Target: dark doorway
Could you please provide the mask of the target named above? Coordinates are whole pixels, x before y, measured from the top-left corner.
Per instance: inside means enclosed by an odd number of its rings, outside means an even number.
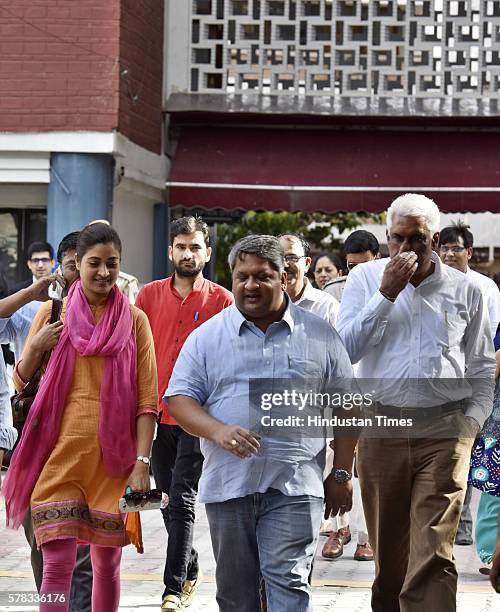
[[[14,284],[30,277],[30,272],[26,265],[26,253],[29,245],[35,241],[45,241],[47,233],[47,214],[45,209],[6,209],[0,209],[0,271],[6,278],[9,285]]]

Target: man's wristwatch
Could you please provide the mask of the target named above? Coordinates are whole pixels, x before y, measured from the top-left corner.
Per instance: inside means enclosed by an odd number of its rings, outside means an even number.
[[[136,459],[138,461],[140,461],[147,465],[151,464],[150,463],[150,458],[146,456],[137,456]]]
[[[336,482],[341,483],[345,483],[351,480],[352,478],[352,473],[346,470],[342,469],[334,469],[336,468],[332,469],[331,474]]]

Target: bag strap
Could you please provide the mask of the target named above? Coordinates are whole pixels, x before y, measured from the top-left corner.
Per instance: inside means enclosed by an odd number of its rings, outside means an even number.
[[[41,368],[38,368],[23,389],[24,392],[31,393],[36,390],[40,381],[41,375]],[[52,302],[51,314],[49,324],[52,324],[59,320],[62,310],[62,300],[58,299],[53,299]],[[50,358],[51,350],[44,353],[42,359],[42,363]]]
[[[62,307],[62,300],[58,299],[53,299],[52,302],[51,314],[49,324],[52,324],[59,320],[61,315]]]

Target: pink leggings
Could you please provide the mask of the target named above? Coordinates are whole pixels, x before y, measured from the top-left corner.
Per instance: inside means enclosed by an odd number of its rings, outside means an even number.
[[[44,594],[53,602],[40,603],[39,612],[67,612],[69,607],[69,597],[72,576],[76,561],[77,541],[74,537],[66,539],[55,540],[42,544],[43,560],[43,577],[40,594]],[[90,548],[93,571],[92,612],[116,612],[119,606],[120,592],[120,573],[121,547],[105,547],[91,544]],[[53,594],[64,594],[64,601],[54,602],[56,598]]]

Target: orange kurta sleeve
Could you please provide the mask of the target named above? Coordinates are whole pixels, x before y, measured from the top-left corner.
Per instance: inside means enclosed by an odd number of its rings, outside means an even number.
[[[157,370],[153,338],[149,322],[145,313],[134,306],[132,306],[134,317],[136,342],[137,348],[137,398],[138,410],[137,415],[150,413],[156,416],[158,413],[157,405],[158,401],[158,393]]]

